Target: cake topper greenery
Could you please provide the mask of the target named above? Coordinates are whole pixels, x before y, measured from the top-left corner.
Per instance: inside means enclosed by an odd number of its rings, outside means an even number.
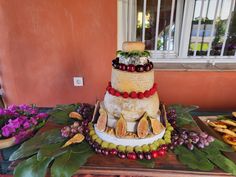
[[[135,51],[127,52],[119,50],[116,52],[117,56],[121,56],[125,58],[132,57],[150,57],[150,52],[148,51]]]
[[[96,153],[101,153],[104,155],[114,155],[112,149],[108,151],[103,151],[109,147],[101,149],[97,148],[97,142],[90,139],[93,137],[90,120],[91,122],[93,115],[94,106],[87,104],[73,104],[69,105],[60,105],[54,108],[49,114],[49,123],[52,122],[62,127],[46,131],[43,133],[37,133],[34,137],[22,144],[20,148],[11,155],[10,159],[11,161],[20,160],[20,162],[14,170],[14,176],[19,177],[27,176],[36,177],[45,177],[48,168],[52,176],[62,176],[69,177],[76,173],[82,165],[86,163],[88,158],[94,154],[93,147]],[[185,164],[191,169],[196,169],[204,171],[210,171],[216,167],[221,168],[222,170],[230,173],[236,176],[236,164],[222,154],[222,152],[232,152],[231,147],[220,141],[216,140],[205,133],[193,131],[192,129],[186,129],[186,126],[193,127],[196,125],[189,112],[197,107],[187,107],[180,105],[171,105],[165,115],[170,123],[166,123],[168,127],[174,127],[168,147],[169,151],[173,151],[177,156],[181,163]],[[149,168],[154,168],[155,166],[154,155],[161,156],[161,154],[151,154],[152,160],[139,160],[138,162]],[[166,141],[170,135],[165,135]]]

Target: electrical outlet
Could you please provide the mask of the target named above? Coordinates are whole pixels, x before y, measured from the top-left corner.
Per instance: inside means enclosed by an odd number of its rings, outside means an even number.
[[[83,86],[83,77],[73,77],[74,85],[75,86]]]

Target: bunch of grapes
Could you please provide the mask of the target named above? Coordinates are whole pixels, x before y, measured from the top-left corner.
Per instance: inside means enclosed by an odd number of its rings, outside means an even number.
[[[72,125],[63,127],[61,130],[61,136],[66,138],[70,137],[69,138],[74,136],[75,134],[79,133],[83,133],[83,127],[81,123],[77,121],[75,121]]]
[[[177,146],[182,145],[186,146],[189,150],[193,150],[195,146],[196,147],[199,148],[203,148],[207,146],[209,146],[210,143],[214,141],[214,138],[206,133],[205,132],[197,133],[193,131],[189,131],[185,129],[181,129],[174,131],[172,135],[171,140],[170,149],[174,149]]]
[[[94,106],[86,103],[82,103],[77,110],[77,112],[84,118],[82,119],[86,119],[90,121],[92,120],[92,118],[94,110]]]
[[[173,127],[175,128],[176,126],[176,121],[177,117],[176,110],[175,109],[171,109],[167,111],[167,117],[168,121],[172,126]]]

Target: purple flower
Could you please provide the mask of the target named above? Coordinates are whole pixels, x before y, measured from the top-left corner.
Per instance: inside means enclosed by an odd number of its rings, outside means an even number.
[[[2,128],[2,135],[5,137],[9,137],[11,133],[9,130],[10,129],[6,126],[5,126],[3,127]]]
[[[30,124],[27,120],[23,125],[24,129],[26,129],[30,128]]]
[[[17,118],[19,119],[18,120],[20,124],[23,124],[28,118],[25,116],[21,116]]]
[[[4,108],[0,108],[0,116],[7,114],[6,113],[5,109]]]
[[[37,119],[38,118],[32,117],[30,120],[32,124],[37,125],[38,124]]]
[[[20,106],[19,104],[19,108],[22,110],[28,110],[30,107],[31,109],[31,107],[25,104],[21,104]]]
[[[11,105],[7,107],[8,110],[12,112],[15,112],[19,107],[15,105]]]

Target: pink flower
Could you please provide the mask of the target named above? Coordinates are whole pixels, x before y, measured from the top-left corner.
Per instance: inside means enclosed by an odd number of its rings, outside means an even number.
[[[30,120],[32,124],[37,125],[38,124],[37,119],[38,118],[32,117]]]
[[[37,118],[42,119],[46,118],[48,115],[47,113],[39,113],[37,116]]]
[[[24,129],[26,129],[30,128],[30,124],[27,120],[23,125]]]
[[[6,126],[5,126],[3,127],[2,128],[2,135],[5,137],[9,137],[11,133],[9,130],[10,129]]]

